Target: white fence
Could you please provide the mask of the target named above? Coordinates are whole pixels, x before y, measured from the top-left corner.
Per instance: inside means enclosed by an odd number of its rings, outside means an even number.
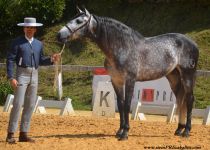
[[[93,66],[77,65],[62,65],[62,70],[65,71],[70,71],[74,72],[83,71],[92,71],[97,68],[101,68],[104,66]],[[210,77],[210,71],[204,70],[197,70],[197,76],[199,76]],[[55,66],[53,65],[49,66],[40,66],[40,69],[54,69]],[[6,66],[6,64],[4,63],[0,63],[0,68],[5,68]]]

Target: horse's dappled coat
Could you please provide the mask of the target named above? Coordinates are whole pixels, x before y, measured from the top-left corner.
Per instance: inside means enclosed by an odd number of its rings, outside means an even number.
[[[179,135],[188,136],[191,129],[192,106],[194,101],[193,90],[195,79],[196,68],[199,54],[198,48],[194,42],[182,34],[176,33],[169,33],[152,37],[144,37],[138,32],[118,21],[110,18],[91,15],[86,9],[86,11],[75,17],[64,27],[58,32],[58,39],[65,42],[69,39],[87,37],[93,40],[100,48],[104,53],[106,57],[105,62],[105,66],[111,75],[112,83],[116,93],[118,108],[120,115],[120,127],[116,135],[121,140],[128,139],[129,123],[129,118],[130,106],[133,93],[134,85],[136,81],[144,81],[157,79],[166,76],[176,97],[179,116],[179,122],[177,130],[175,131],[175,135]]]

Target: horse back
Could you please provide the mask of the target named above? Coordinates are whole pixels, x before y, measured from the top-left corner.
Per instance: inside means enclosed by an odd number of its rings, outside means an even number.
[[[160,78],[168,74],[172,71],[177,67],[180,67],[188,69],[195,69],[197,65],[198,57],[199,52],[198,51],[197,45],[192,40],[188,38],[184,35],[177,33],[167,33],[169,34],[158,35],[160,36],[149,37],[145,38],[143,46],[139,46],[138,50],[138,54],[134,54],[138,56],[138,58],[136,64],[138,64],[137,73],[137,80],[144,81],[156,79]]]

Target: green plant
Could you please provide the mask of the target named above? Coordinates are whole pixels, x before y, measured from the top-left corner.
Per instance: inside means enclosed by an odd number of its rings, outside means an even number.
[[[12,93],[13,91],[10,85],[6,82],[0,82],[0,105],[4,105],[4,104],[6,100],[7,95]]]

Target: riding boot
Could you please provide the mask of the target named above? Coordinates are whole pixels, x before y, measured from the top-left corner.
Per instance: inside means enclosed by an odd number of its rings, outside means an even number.
[[[34,142],[36,141],[31,138],[27,136],[27,132],[20,132],[19,138],[19,142],[25,142],[36,143]]]
[[[14,137],[14,133],[8,132],[7,136],[6,141],[7,142],[10,144],[16,144],[16,141]]]

